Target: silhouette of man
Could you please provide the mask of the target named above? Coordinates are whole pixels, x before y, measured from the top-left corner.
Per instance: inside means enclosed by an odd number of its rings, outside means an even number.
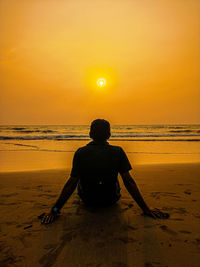
[[[74,153],[73,164],[70,176],[61,193],[57,201],[48,214],[44,214],[41,222],[45,224],[53,222],[57,217],[61,209],[78,185],[78,194],[85,204],[91,206],[107,206],[116,203],[120,198],[120,186],[118,180],[118,173],[120,173],[126,188],[132,197],[134,199],[145,215],[155,218],[167,218],[169,215],[157,209],[152,210],[148,207],[139,191],[139,190],[134,180],[129,172],[132,168],[126,154],[120,146],[112,146],[107,141],[111,135],[110,130],[110,125],[108,121],[101,119],[97,119],[92,122],[90,129],[90,136],[93,140],[86,145],[80,148]]]

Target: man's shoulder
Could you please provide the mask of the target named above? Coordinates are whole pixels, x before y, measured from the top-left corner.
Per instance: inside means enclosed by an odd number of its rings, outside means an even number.
[[[81,153],[79,154],[86,152],[86,151],[90,151],[91,147],[93,147],[95,146],[92,146],[92,142],[89,143],[84,146],[78,148],[75,153],[77,154]],[[107,142],[106,147],[110,150],[118,152],[124,151],[123,150],[121,146],[112,145]]]
[[[87,150],[87,145],[80,147],[74,152],[77,154],[78,154],[85,150],[86,148]]]
[[[75,154],[81,154],[83,152],[88,151],[89,147],[87,143],[86,145],[78,148],[75,152]]]

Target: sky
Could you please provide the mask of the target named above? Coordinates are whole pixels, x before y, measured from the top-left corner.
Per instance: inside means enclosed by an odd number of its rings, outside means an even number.
[[[0,88],[1,92],[0,101],[0,124],[89,124],[93,119],[102,118],[109,120],[113,124],[155,124],[200,123],[200,0],[122,0],[25,0],[0,0]],[[97,87],[97,81],[100,77],[105,79],[106,85],[102,87]]]

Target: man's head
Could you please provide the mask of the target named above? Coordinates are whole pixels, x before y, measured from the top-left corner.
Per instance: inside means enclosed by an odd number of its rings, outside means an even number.
[[[100,142],[104,142],[108,139],[109,139],[111,134],[110,131],[110,126],[109,122],[103,119],[96,119],[91,123],[90,130],[90,137],[95,141]]]

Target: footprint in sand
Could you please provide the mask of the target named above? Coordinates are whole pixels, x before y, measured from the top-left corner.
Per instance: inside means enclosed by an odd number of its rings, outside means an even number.
[[[197,243],[198,244],[200,245],[200,238],[197,238],[195,239]]]
[[[193,214],[194,217],[198,219],[200,219],[200,215]]]
[[[180,196],[177,196],[176,193],[172,192],[153,192],[149,195],[151,195],[151,197],[158,199],[160,199],[162,197],[167,197],[180,198]]]
[[[56,198],[58,196],[54,194],[39,194],[38,197],[52,198]]]
[[[191,232],[186,230],[181,230],[178,232],[185,234],[191,234]]]
[[[182,186],[188,186],[189,185],[189,186],[193,184],[175,184],[175,185]]]
[[[55,247],[51,247],[48,252],[39,259],[39,264],[45,267],[50,267],[54,265],[58,257],[62,251],[66,244],[67,243],[71,241],[73,237],[73,233],[69,232],[68,232],[61,237],[60,241]]]
[[[129,243],[136,242],[137,240],[132,238],[126,237],[122,237],[117,239],[119,239],[119,240],[126,244]]]
[[[165,232],[166,232],[171,235],[176,235],[178,234],[174,231],[170,229],[165,225],[161,225],[160,228]]]
[[[49,250],[50,249],[54,249],[59,245],[57,244],[48,244],[44,246],[44,249]]]
[[[113,265],[111,266],[120,267],[129,267],[126,263],[120,262],[113,262]],[[93,266],[94,266],[94,265],[93,264]]]
[[[134,227],[130,225],[125,225],[121,227],[122,229],[122,230],[126,231],[130,230],[134,231],[138,229],[139,228]]]
[[[1,252],[0,266],[23,266],[19,263],[22,263],[24,259],[24,256],[18,256],[14,255],[14,254],[11,247],[7,246],[2,243],[0,246]]]
[[[188,189],[184,191],[185,194],[190,195],[191,195],[191,190]]]
[[[5,223],[5,224],[9,226],[10,225],[16,225],[16,222],[14,221],[9,221]]]
[[[128,210],[134,206],[132,203],[127,203],[123,202],[121,203],[123,207],[121,207],[121,212],[123,212],[127,210]]]
[[[146,262],[144,266],[147,267],[153,267],[153,264],[149,262]]]
[[[160,266],[162,265],[158,262],[154,262],[152,263],[150,262],[146,262],[144,265],[144,267],[149,267]]]
[[[18,186],[16,187],[22,190],[30,190],[31,188],[27,186]]]
[[[178,221],[184,221],[184,219],[180,218],[171,218],[171,220]]]
[[[38,191],[43,191],[43,186],[42,185],[38,185],[31,188],[34,190],[38,190],[36,191],[40,190]]]
[[[19,194],[17,193],[12,193],[10,194],[2,194],[1,197],[8,197],[17,196]]]
[[[187,212],[185,208],[179,207],[181,208],[168,207],[164,207],[161,209],[171,212],[173,211],[175,213],[182,214],[186,214]]]
[[[128,225],[127,228],[131,230],[136,230],[139,229],[130,225]]]
[[[200,247],[199,248],[200,243],[200,238],[197,238],[193,241],[192,242],[193,244],[198,246],[199,249]]]

